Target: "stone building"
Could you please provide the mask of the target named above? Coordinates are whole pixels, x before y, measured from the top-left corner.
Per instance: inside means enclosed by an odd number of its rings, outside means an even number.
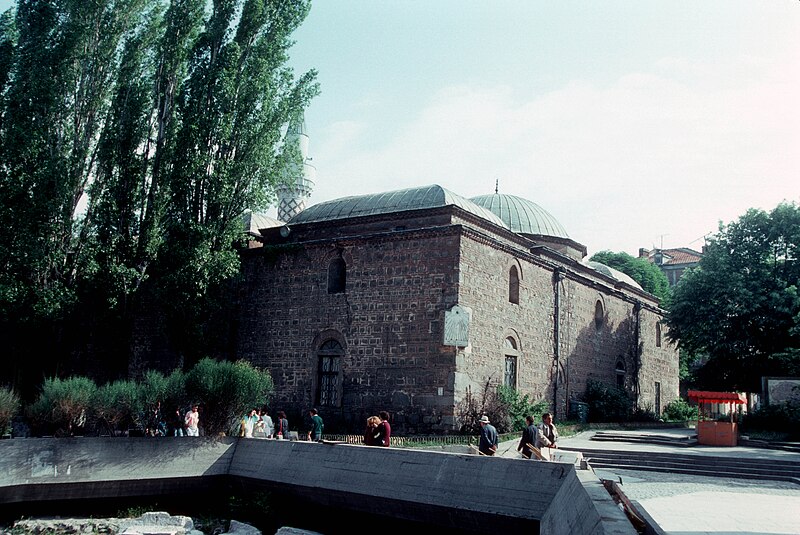
[[[298,411],[315,405],[330,426],[362,430],[366,417],[385,409],[392,413],[395,430],[406,433],[444,432],[459,429],[459,407],[468,393],[479,394],[487,384],[507,384],[523,394],[547,400],[557,418],[565,418],[570,401],[582,401],[589,379],[626,387],[640,406],[658,412],[678,395],[678,351],[666,341],[659,302],[624,274],[600,264],[585,261],[586,248],[572,239],[550,213],[527,199],[496,193],[469,200],[435,184],[429,186],[340,199],[309,206],[284,223],[276,221],[260,231],[261,246],[243,251],[243,279],[237,355],[271,371],[276,390],[275,407]]]
[[[686,269],[692,268],[698,265],[705,252],[699,252],[689,248],[657,249],[650,250],[643,248],[639,248],[639,258],[644,258],[659,267],[668,279],[670,287],[674,287],[676,285]]]

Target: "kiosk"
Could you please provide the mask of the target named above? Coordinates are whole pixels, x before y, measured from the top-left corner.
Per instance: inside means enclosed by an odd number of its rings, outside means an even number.
[[[720,392],[688,390],[688,399],[698,402],[698,410],[697,435],[699,444],[719,446],[736,446],[738,439],[738,424],[736,420],[736,405],[746,404],[746,399],[744,394],[732,392]],[[711,407],[713,403],[729,405],[730,422],[703,419],[710,416]]]

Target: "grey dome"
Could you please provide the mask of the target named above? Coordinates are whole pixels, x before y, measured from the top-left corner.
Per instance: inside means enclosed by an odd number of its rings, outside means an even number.
[[[438,185],[431,185],[422,187],[358,196],[346,197],[325,202],[314,205],[304,210],[292,218],[288,223],[293,224],[327,221],[340,219],[423,209],[435,208],[453,205],[504,228],[508,228],[504,222],[496,215],[490,211]]]
[[[538,205],[526,199],[513,195],[496,193],[476,197],[469,199],[474,203],[489,210],[502,219],[508,228],[514,232],[524,234],[548,236],[563,238],[569,238],[568,234],[562,225],[548,212]]]
[[[601,263],[593,261],[585,261],[585,265],[597,271],[615,279],[620,282],[622,282],[632,286],[640,290],[644,290],[636,281],[626,274],[618,270]]]

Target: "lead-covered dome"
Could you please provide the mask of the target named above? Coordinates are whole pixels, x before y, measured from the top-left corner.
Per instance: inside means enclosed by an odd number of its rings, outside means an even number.
[[[436,208],[453,205],[504,228],[506,224],[490,210],[484,208],[436,184],[427,186],[365,195],[341,198],[313,205],[293,217],[288,223],[292,224],[331,221],[341,219],[424,209]]]
[[[476,197],[469,199],[474,203],[489,210],[500,218],[513,232],[537,236],[549,236],[561,238],[569,238],[568,234],[562,225],[547,211],[532,201],[513,195],[496,193]]]

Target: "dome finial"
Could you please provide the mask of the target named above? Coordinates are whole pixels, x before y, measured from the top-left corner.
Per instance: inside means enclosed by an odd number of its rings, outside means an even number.
[[[496,179],[495,195],[499,193],[499,179]]]

